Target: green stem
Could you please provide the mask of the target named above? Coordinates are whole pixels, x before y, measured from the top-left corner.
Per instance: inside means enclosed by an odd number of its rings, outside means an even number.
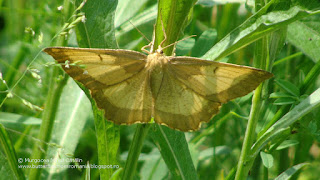
[[[60,98],[63,88],[67,81],[67,78],[62,79],[57,86],[55,80],[59,73],[59,69],[55,67],[52,74],[49,89],[48,96],[46,102],[46,106],[43,113],[42,123],[40,129],[39,135],[38,138],[39,140],[34,147],[33,152],[31,159],[44,159],[46,154],[47,149],[48,147],[46,142],[50,142],[54,122]],[[29,179],[39,179],[41,172],[42,168],[31,168],[29,175]],[[37,166],[43,164],[43,162],[32,162],[31,165]]]
[[[7,133],[3,125],[1,123],[0,126],[0,142],[3,148],[3,152],[5,153],[7,160],[12,171],[16,178],[17,179],[25,179],[24,175],[22,171],[18,166],[17,160],[18,160],[15,150]]]
[[[126,163],[123,176],[122,179],[125,180],[129,180],[133,179],[136,169],[137,163],[143,144],[143,142],[148,131],[150,127],[150,125],[148,124],[139,124],[137,127],[134,137],[129,149],[129,152]]]
[[[263,176],[263,180],[268,180],[268,168],[264,167],[263,171],[264,170]]]
[[[242,148],[241,153],[238,164],[238,166],[235,179],[239,180],[246,179],[248,173],[253,163],[254,159],[255,158],[251,158],[251,148],[253,141],[254,137],[256,136],[255,133],[256,126],[260,116],[259,112],[262,104],[262,98],[261,100],[263,89],[263,83],[258,86],[255,91],[253,96],[251,109],[247,127]],[[267,36],[256,42],[254,56],[254,62],[255,66],[259,68],[266,69],[269,65],[269,47],[268,49],[269,40],[268,42],[269,36]],[[256,2],[257,4],[260,5],[260,4]]]
[[[249,118],[247,127],[240,157],[237,170],[236,176],[236,180],[246,179],[244,178],[248,175],[244,174],[247,173],[250,166],[248,163],[249,153],[250,155],[250,149],[254,135],[256,126],[256,124],[258,120],[259,113],[258,112],[260,107],[261,101],[261,99],[262,85],[259,85],[257,89],[255,91],[253,98],[250,116]]]
[[[46,153],[48,147],[47,142],[49,142],[51,138],[54,122],[59,105],[60,96],[61,96],[63,88],[66,84],[68,79],[67,77],[62,78],[57,84],[57,78],[62,71],[58,68],[53,66],[53,71],[50,77],[50,82],[48,94],[45,105],[42,118],[42,123],[40,127],[40,131],[38,136],[39,142],[36,143],[33,149],[33,153],[30,159],[45,159]],[[40,178],[42,168],[31,168],[29,175],[29,179],[35,180]],[[66,44],[67,40],[63,37],[59,37],[55,45],[62,46]],[[32,162],[31,165],[37,166],[43,164],[43,162]]]

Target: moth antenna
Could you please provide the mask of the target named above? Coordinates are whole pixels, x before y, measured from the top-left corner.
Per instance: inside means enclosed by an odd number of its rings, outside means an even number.
[[[164,38],[159,45],[159,49],[163,50],[163,48],[161,48],[161,47],[167,39],[167,37],[164,26],[161,14],[161,10],[160,12],[160,18],[162,29],[164,36]]]
[[[193,35],[186,37],[180,40],[166,46],[162,48],[162,50],[176,44],[189,38],[196,37],[196,35]]]
[[[129,19],[130,24],[144,37],[150,44],[152,42],[138,29]]]
[[[155,32],[156,24],[153,25],[153,30],[152,41],[150,45],[150,53],[153,53],[154,51],[155,35]]]

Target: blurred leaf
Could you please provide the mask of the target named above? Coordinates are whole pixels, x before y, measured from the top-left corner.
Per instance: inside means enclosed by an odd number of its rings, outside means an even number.
[[[65,155],[68,154],[74,154],[75,150],[77,146],[84,127],[89,117],[92,116],[92,112],[91,105],[88,99],[84,93],[70,77],[67,84],[64,88],[60,100],[59,104],[59,108],[57,112],[55,124],[52,135],[51,142],[64,148],[49,147],[48,152],[47,158],[52,159],[50,162],[52,166],[45,169],[49,172],[48,178],[58,179],[62,178],[66,174],[60,174],[67,168],[63,166],[70,164],[64,159],[71,158]],[[78,158],[82,159],[82,157],[74,157]],[[63,161],[59,161],[60,158]]]
[[[284,172],[279,175],[279,176],[274,179],[276,180],[288,180],[299,170],[303,167],[309,164],[307,163],[303,163],[296,165],[288,169]]]
[[[231,149],[229,147],[225,146],[216,146],[215,149],[215,151],[213,147],[208,148],[204,150],[200,151],[199,160],[207,160],[208,158],[212,158],[216,156],[223,155],[227,155],[231,153]]]
[[[300,96],[300,92],[298,87],[295,86],[295,85],[288,81],[280,79],[278,79],[274,81],[281,87],[279,88],[281,88],[292,95],[296,97],[299,97]]]
[[[260,154],[263,164],[266,168],[271,168],[273,165],[274,159],[272,155],[264,152],[262,151],[261,150]]]
[[[148,0],[118,0],[118,2],[116,10],[114,22],[115,22],[115,26],[116,28],[120,26],[125,22],[129,20],[144,6],[147,1]]]
[[[14,174],[11,170],[10,166],[8,162],[8,160],[3,153],[0,153],[0,164],[1,162],[0,170],[1,178],[4,179],[16,179],[15,175]]]
[[[168,169],[164,161],[161,157],[160,153],[158,149],[154,149],[153,151],[146,156],[146,158],[144,158],[144,162],[142,166],[140,171],[140,175],[142,180],[159,179],[164,179],[168,172]],[[140,158],[138,159],[141,159],[141,155]]]
[[[119,180],[121,176],[121,174],[123,170],[123,168],[118,168],[120,169],[115,170],[113,174],[112,175],[109,180]]]
[[[141,25],[149,22],[156,19],[157,13],[157,5],[152,5],[154,6],[149,7],[142,12],[136,15],[130,19],[130,22],[126,22],[124,23],[119,27],[117,27],[116,36],[117,37],[118,37],[130,31],[135,28],[134,26],[138,27],[139,26]]]
[[[198,179],[197,173],[193,164],[191,156],[189,150],[187,142],[186,142],[184,133],[179,131],[173,130],[161,125],[156,124],[156,125],[150,128],[149,133],[160,152],[174,180],[175,179],[190,179],[194,180]]]
[[[217,5],[227,4],[234,3],[246,3],[246,0],[198,0],[197,3],[197,5],[201,5],[211,7]]]
[[[288,28],[288,41],[299,49],[306,55],[308,56],[315,62],[319,61],[320,53],[319,49],[320,45],[320,15],[314,15],[316,16],[311,16],[295,22],[289,25]]]
[[[301,94],[304,94],[311,85],[312,84],[315,82],[318,77],[320,73],[320,61],[318,61],[312,68],[308,73],[303,82],[301,86],[300,84],[300,90]]]
[[[320,13],[320,11],[312,11],[312,9],[316,9],[320,7],[320,3],[313,1],[305,2],[301,0],[297,1],[292,1],[272,0],[262,8],[255,14],[249,18],[241,25],[226,36],[207,52],[203,57],[204,59],[219,60],[222,58],[227,56],[237,50],[244,47],[253,42],[268,34],[281,28],[295,21],[312,14]],[[293,4],[298,4],[297,6],[293,6]]]
[[[313,134],[314,132],[315,134],[317,130],[317,126],[316,122],[312,121],[311,121],[308,126],[308,131]]]
[[[191,56],[194,57],[200,57],[206,53],[214,44],[216,40],[217,36],[217,31],[214,29],[210,29],[205,31],[204,31],[197,40],[192,50]]]
[[[275,105],[282,105],[293,104],[297,101],[295,100],[296,99],[283,97],[281,98],[276,99],[273,103]]]
[[[298,142],[300,141],[294,140],[286,140],[282,142],[276,149],[276,150],[280,150],[285,149],[289,147],[294,146],[300,143]]]
[[[286,97],[295,98],[297,97],[293,96],[290,94],[282,92],[273,92],[275,93],[271,93],[269,97],[270,98],[281,98]]]
[[[176,56],[180,56],[187,55],[188,53],[193,47],[195,43],[195,39],[193,38],[189,38],[187,39],[183,40],[185,41],[180,41],[176,46]]]
[[[38,118],[25,116],[17,114],[6,112],[0,112],[0,123],[6,124],[7,123],[20,125],[24,124],[25,125],[40,125],[42,121],[42,120]]]

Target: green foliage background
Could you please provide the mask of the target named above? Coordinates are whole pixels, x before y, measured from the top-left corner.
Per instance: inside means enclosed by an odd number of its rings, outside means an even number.
[[[184,0],[120,0],[89,0],[84,4],[79,0],[36,1],[26,0],[0,0],[0,127],[0,177],[6,179],[93,179],[244,179],[248,177],[252,179],[319,179],[320,155],[320,90],[319,85],[320,61],[320,3],[315,0],[272,0],[267,2],[260,0],[237,1],[207,0],[192,1]],[[197,132],[185,133],[157,125],[144,125],[118,126],[104,120],[103,113],[96,107],[87,90],[67,76],[54,62],[52,58],[41,52],[42,48],[52,46],[65,46],[130,49],[140,51],[141,47],[149,43],[134,27],[135,26],[150,40],[155,26],[156,48],[164,37],[161,24],[162,19],[168,38],[165,45],[191,35],[198,35],[178,43],[176,47],[176,54],[257,67],[274,73],[274,78],[258,87],[255,92],[227,103],[222,106],[219,114]],[[84,165],[88,163],[99,165],[118,165],[120,168],[92,169],[61,168],[18,168],[18,165]],[[25,162],[29,159],[51,159],[46,163]],[[66,162],[66,158],[80,158],[82,162]],[[165,54],[171,55],[174,48],[167,48]]]

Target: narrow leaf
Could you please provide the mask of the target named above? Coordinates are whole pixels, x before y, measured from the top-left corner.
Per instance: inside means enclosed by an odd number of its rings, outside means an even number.
[[[185,139],[185,136],[183,132],[173,130],[161,125],[155,125],[155,128],[150,127],[149,134],[152,138],[154,142],[157,146],[164,160],[167,165],[170,172],[174,179],[190,179],[194,180],[198,179],[196,170],[195,170],[189,150],[188,145]]]
[[[283,97],[281,98],[277,98],[279,99],[275,100],[273,104],[276,105],[285,105],[292,104],[296,102],[296,100],[292,98]]]
[[[276,148],[276,150],[280,150],[285,149],[289,147],[294,146],[300,143],[298,142],[300,141],[294,140],[287,140],[283,142]]]
[[[17,114],[5,112],[0,112],[0,123],[7,124],[5,123],[15,124],[20,125],[18,124],[31,125],[40,125],[42,121],[41,119],[33,117],[25,116]]]
[[[303,167],[309,164],[307,163],[302,163],[297,165],[296,165],[288,169],[284,172],[279,175],[279,176],[274,179],[276,180],[287,180],[291,178],[295,173]]]

